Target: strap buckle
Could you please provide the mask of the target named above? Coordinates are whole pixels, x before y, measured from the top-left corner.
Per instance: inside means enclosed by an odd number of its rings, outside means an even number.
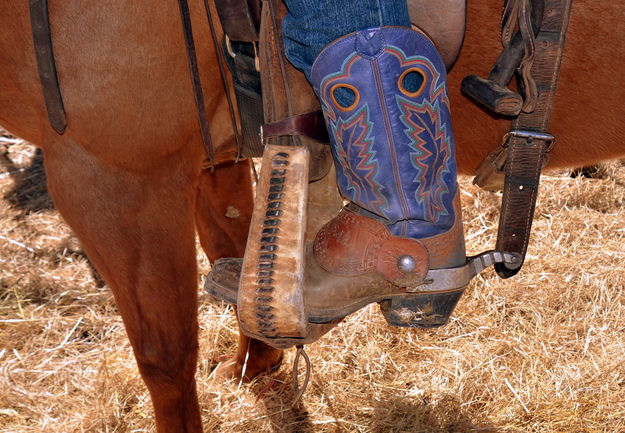
[[[237,51],[233,48],[231,38],[225,33],[224,38],[226,50],[232,59],[237,58]],[[252,44],[254,52],[254,64],[256,72],[260,72],[260,70],[259,45],[258,47],[259,42],[249,42]]]
[[[509,141],[512,137],[524,139],[530,143],[535,140],[543,141],[545,144],[547,153],[551,151],[555,144],[556,140],[555,136],[548,133],[536,131],[526,130],[521,130],[515,129],[507,132],[502,138],[501,147],[507,147]]]
[[[226,49],[228,53],[233,59],[236,57],[236,53],[235,53],[231,43],[231,41],[228,35],[226,33],[224,37],[225,41]]]

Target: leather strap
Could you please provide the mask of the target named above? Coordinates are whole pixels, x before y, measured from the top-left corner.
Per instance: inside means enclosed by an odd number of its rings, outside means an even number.
[[[238,155],[243,158],[256,157],[263,157],[263,145],[260,135],[261,128],[264,122],[263,105],[263,99],[260,73],[257,68],[258,62],[256,42],[245,42],[231,41],[223,43],[222,54],[226,61],[232,79],[238,112],[239,123],[241,130],[241,137]]]
[[[289,117],[279,121],[263,125],[261,131],[261,139],[272,137],[302,135],[323,143],[329,143],[329,138],[322,111],[316,111]]]
[[[263,2],[259,54],[265,123],[278,123],[295,116],[320,110],[319,102],[304,74],[289,63],[284,54],[281,23],[288,10],[281,0],[268,0]],[[318,180],[325,176],[332,165],[332,159],[329,146],[320,143],[316,140],[309,139],[307,135],[284,135],[274,136],[272,132],[266,132],[264,143],[269,144],[299,146],[303,145],[309,148],[311,160],[309,176],[311,180]],[[317,123],[324,132],[316,134],[307,134],[319,137],[326,131],[325,122]],[[292,125],[291,131],[297,129]],[[287,125],[292,121],[286,120]],[[312,129],[307,126],[306,130]]]
[[[323,226],[316,236],[313,246],[315,257],[321,267],[331,273],[348,277],[377,272],[388,281],[400,287],[414,287],[423,283],[430,266],[429,252],[425,245],[418,240],[399,236],[393,236],[382,222],[343,209],[336,217]]]
[[[260,17],[261,0],[215,0],[216,8],[225,34],[233,41],[254,42],[258,41],[259,37]]]
[[[496,250],[512,253],[519,253],[521,257],[520,261],[512,266],[501,263],[495,266],[497,273],[503,278],[508,278],[516,274],[522,265],[527,250],[538,190],[542,162],[548,149],[545,140],[534,137],[532,133],[527,134],[521,131],[511,131],[507,143],[509,154],[505,169],[504,191],[497,238]]]
[[[508,150],[502,207],[500,217],[496,250],[512,253],[518,253],[522,256],[519,265],[510,266],[500,262],[494,267],[501,278],[509,278],[519,271],[526,253],[531,229],[541,169],[545,158],[553,143],[553,137],[546,133],[552,109],[570,14],[572,0],[545,0],[545,10],[550,12],[544,16],[539,34],[536,39],[536,52],[532,73],[539,91],[535,109],[532,113],[522,113],[513,121],[511,130],[506,139]]]
[[[54,130],[59,134],[63,134],[67,125],[65,111],[56,71],[55,61],[53,52],[47,4],[47,0],[30,0],[29,3],[32,31],[39,76],[46,106],[49,121]]]
[[[201,82],[198,69],[196,51],[192,31],[189,8],[187,0],[178,0],[180,10],[187,56],[191,77],[196,105],[200,129],[204,147],[207,154],[207,158],[210,166],[214,168],[215,160],[215,154],[210,134],[210,129],[206,112]]]
[[[226,76],[226,70],[223,51],[222,47],[218,41],[217,35],[211,10],[208,0],[204,0],[204,6],[207,19],[218,65],[223,88],[226,94],[226,98],[228,103],[229,112],[231,124],[237,147],[237,159],[241,154],[243,145],[242,143],[243,139],[239,131],[235,112],[236,112],[231,92],[230,85]],[[235,91],[236,89],[236,82],[235,84]]]

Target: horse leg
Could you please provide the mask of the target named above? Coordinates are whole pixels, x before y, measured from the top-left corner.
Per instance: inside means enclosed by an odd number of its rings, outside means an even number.
[[[68,139],[44,148],[49,190],[59,211],[79,237],[87,254],[112,290],[123,319],[141,374],[151,394],[158,432],[201,432],[202,428],[194,377],[198,352],[197,299],[197,270],[194,225],[194,206],[199,165],[196,153],[181,151],[150,161],[150,168],[140,171],[132,171],[103,161]]]
[[[201,244],[211,262],[223,257],[243,257],[252,213],[253,203],[251,184],[250,164],[247,160],[237,163],[227,163],[217,166],[213,172],[206,170],[202,173],[199,185],[196,212],[196,222]],[[246,358],[245,379],[251,380],[256,376],[277,366],[282,358],[282,351],[271,347],[262,342],[239,333],[237,354],[232,360],[221,365],[215,375],[221,379],[240,378],[243,373],[243,368]]]

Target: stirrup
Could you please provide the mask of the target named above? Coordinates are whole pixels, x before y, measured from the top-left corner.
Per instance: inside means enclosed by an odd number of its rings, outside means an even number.
[[[463,265],[453,268],[429,270],[421,285],[405,288],[405,293],[401,295],[393,295],[377,301],[386,320],[391,326],[418,328],[439,326],[446,323],[469,282],[477,275],[490,266],[499,263],[505,263],[507,267],[521,266],[519,254],[494,251],[487,251],[475,256],[469,257]],[[204,288],[208,293],[228,303],[236,304],[239,297],[239,280],[244,259],[236,258],[224,258],[216,261],[206,279]],[[307,324],[310,329],[299,337],[293,336],[287,337],[279,336],[281,329],[275,329],[275,336],[251,335],[277,347],[284,348],[299,344],[311,342],[315,340],[341,321],[342,317],[335,317],[325,323],[311,316],[306,316]],[[247,335],[248,330],[241,328]],[[319,328],[327,324],[327,328]]]
[[[305,338],[310,332],[304,311],[303,282],[306,216],[308,184],[309,154],[307,148],[302,146],[281,146],[269,144],[265,146],[248,239],[241,271],[241,279],[236,301],[241,330],[250,336],[262,339]]]

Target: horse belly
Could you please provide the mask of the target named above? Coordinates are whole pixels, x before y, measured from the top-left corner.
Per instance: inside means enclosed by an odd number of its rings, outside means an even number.
[[[201,158],[201,144],[177,3],[165,3],[156,7],[149,1],[131,2],[115,0],[107,2],[51,2],[49,11],[54,52],[61,92],[67,116],[68,126],[63,136],[57,136],[49,126],[37,73],[27,4],[18,7],[1,5],[0,11],[11,25],[0,30],[0,103],[0,125],[46,149],[56,142],[77,144],[97,159],[132,170],[141,170],[149,159],[155,162],[190,145],[197,149],[198,158]],[[226,117],[225,101],[217,73],[214,54],[204,19],[204,27],[197,25],[198,59],[203,77],[208,114],[216,147],[228,142],[231,135]],[[197,10],[202,2],[192,2]],[[193,14],[198,20],[203,16],[198,12]]]
[[[37,73],[29,17],[28,6],[27,2],[0,2],[0,15],[3,20],[3,24],[0,28],[0,125],[9,130],[13,133],[33,142],[41,141],[41,131],[39,126],[46,115],[45,108]]]

